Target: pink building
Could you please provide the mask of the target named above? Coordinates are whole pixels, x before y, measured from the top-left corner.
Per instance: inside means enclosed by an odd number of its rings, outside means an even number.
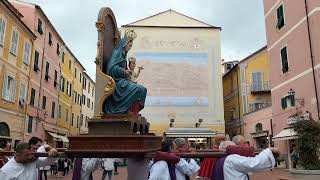
[[[27,129],[26,136],[26,140],[33,136],[37,136],[54,144],[55,137],[52,136],[53,133],[67,134],[68,131],[63,129],[59,129],[57,123],[58,118],[59,94],[59,81],[61,72],[60,65],[60,61],[62,58],[61,48],[64,47],[64,42],[55,29],[43,11],[40,6],[19,1],[12,1],[11,3],[23,14],[24,18],[22,19],[26,25],[30,28],[37,37],[37,39],[34,43],[34,63],[32,67],[29,95],[26,125]]]
[[[267,38],[268,54],[270,61],[270,79],[272,87],[272,115],[273,139],[275,147],[281,148],[282,153],[287,154],[290,149],[292,143],[294,143],[294,132],[290,129],[290,124],[294,123],[295,118],[289,118],[289,116],[297,112],[297,108],[302,110],[303,115],[306,119],[310,116],[316,120],[319,120],[320,82],[320,14],[320,1],[312,0],[264,0],[264,7]]]

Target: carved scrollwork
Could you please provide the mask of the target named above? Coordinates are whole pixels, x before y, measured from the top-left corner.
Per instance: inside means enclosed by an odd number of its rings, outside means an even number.
[[[96,62],[95,60],[96,66],[97,64],[100,68],[101,70],[101,67],[103,56],[102,42],[98,41],[97,43],[97,47]]]
[[[114,91],[116,86],[116,84],[114,80],[111,76],[106,75],[107,79],[108,79],[107,82],[106,86],[104,90],[104,92],[107,97],[111,95]]]
[[[106,26],[103,22],[99,21],[97,22],[96,23],[96,27],[98,31],[104,32],[104,31],[106,27]]]

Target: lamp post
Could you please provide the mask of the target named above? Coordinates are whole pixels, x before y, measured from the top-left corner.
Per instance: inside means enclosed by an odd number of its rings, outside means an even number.
[[[297,101],[301,107],[304,106],[304,99],[302,98],[295,98],[295,92],[291,87],[288,92],[288,95],[291,96],[293,101]],[[298,107],[297,108],[298,110]]]
[[[199,118],[197,123],[195,123],[196,128],[198,128],[201,124],[203,121],[203,119]]]
[[[170,119],[170,127],[173,127],[173,124],[175,120],[173,119],[174,118]]]

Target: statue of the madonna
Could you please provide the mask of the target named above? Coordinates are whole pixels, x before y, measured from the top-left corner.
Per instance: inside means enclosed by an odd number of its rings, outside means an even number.
[[[105,72],[115,80],[116,84],[115,91],[109,96],[104,104],[104,109],[105,113],[110,114],[132,113],[137,114],[140,110],[144,108],[147,91],[145,87],[135,83],[129,80],[129,78],[133,72],[128,69],[126,57],[128,52],[131,48],[133,44],[133,41],[136,37],[136,33],[132,30],[127,30],[124,37],[120,41],[113,50],[110,58],[106,67]]]

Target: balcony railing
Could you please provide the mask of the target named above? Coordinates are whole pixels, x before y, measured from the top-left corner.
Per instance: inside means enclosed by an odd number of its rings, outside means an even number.
[[[257,103],[249,104],[249,113],[257,111],[271,106],[273,104],[270,102],[266,102],[262,103]]]
[[[270,82],[268,81],[260,83],[254,83],[250,85],[250,89],[251,93],[262,92],[266,92],[271,91],[271,89]]]
[[[310,113],[307,113],[303,114],[290,117],[287,119],[287,124],[289,125],[299,122],[297,121],[301,121],[310,120],[311,116]]]

